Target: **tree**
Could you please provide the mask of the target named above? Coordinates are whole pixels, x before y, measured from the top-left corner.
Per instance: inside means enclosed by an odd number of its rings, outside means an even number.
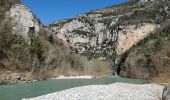
[[[39,62],[40,61],[44,58],[42,58],[43,50],[43,46],[39,38],[34,35],[35,34],[29,33],[29,36],[31,41],[30,46],[30,50],[29,48],[31,58],[33,58],[32,69],[33,72],[35,67],[35,62],[38,57]]]

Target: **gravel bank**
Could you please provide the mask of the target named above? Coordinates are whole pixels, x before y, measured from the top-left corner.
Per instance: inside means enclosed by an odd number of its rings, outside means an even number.
[[[28,99],[22,99],[25,100],[160,100],[160,97],[162,97],[163,88],[165,87],[159,85],[153,84],[138,85],[125,83],[113,83],[115,84],[105,85],[92,85],[80,87],[78,87],[53,93],[37,97]]]
[[[71,76],[67,77],[62,75],[56,78],[50,78],[53,79],[91,79],[95,77],[93,76],[87,76],[89,75],[85,76]]]

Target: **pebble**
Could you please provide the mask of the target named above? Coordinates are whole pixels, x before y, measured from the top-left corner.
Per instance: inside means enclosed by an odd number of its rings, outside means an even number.
[[[142,85],[123,83],[121,83],[117,82],[119,83],[115,83],[108,85],[93,85],[78,87],[61,91],[45,95],[33,98],[27,99],[22,99],[25,100],[160,100],[160,99],[162,96],[164,86],[159,85],[155,84],[146,84]]]

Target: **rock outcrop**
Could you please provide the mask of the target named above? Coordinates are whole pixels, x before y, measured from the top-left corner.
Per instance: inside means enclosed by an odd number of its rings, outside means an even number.
[[[168,85],[163,89],[163,93],[162,97],[163,99],[161,100],[170,100],[170,85]]]
[[[146,37],[152,32],[156,30],[156,29],[160,27],[159,23],[155,22],[162,19],[158,19],[158,17],[163,17],[160,13],[159,15],[159,10],[165,11],[164,10],[166,9],[159,7],[160,2],[152,0],[142,0],[138,1],[136,0],[132,0],[127,3],[114,7],[109,7],[104,9],[93,11],[89,13],[83,14],[75,18],[61,21],[50,24],[49,26],[53,32],[54,35],[58,38],[63,40],[64,41],[70,46],[76,49],[76,51],[82,54],[85,54],[90,52],[94,54],[95,57],[95,55],[105,57],[109,55],[113,55],[114,51],[118,55],[122,55],[124,52],[128,50],[134,45],[138,42]],[[141,15],[140,16],[140,12],[145,14]],[[169,2],[165,0],[164,3]],[[167,11],[166,15],[169,16],[168,13]],[[154,11],[151,11],[151,7],[152,9]],[[158,7],[158,9],[154,8]],[[150,14],[154,13],[154,15]],[[155,12],[158,11],[157,13]]]
[[[35,79],[40,80],[44,80],[49,78],[56,77],[59,73],[63,75],[68,75],[69,74],[71,75],[76,74],[90,72],[85,70],[90,67],[85,65],[90,64],[91,64],[87,58],[86,57],[82,57],[79,55],[75,53],[68,47],[63,42],[63,41],[53,37],[50,30],[41,23],[40,22],[34,15],[29,8],[21,4],[20,0],[1,0],[0,3],[0,12],[1,10],[0,16],[4,17],[0,19],[0,70],[2,70],[2,72],[0,72],[0,83],[11,83],[10,81],[17,83],[24,80],[31,80]],[[10,77],[9,79],[7,74],[5,74],[6,71],[10,71],[11,73],[15,73],[17,72],[19,74],[12,74],[11,78]],[[23,77],[19,76],[24,74],[22,73],[29,73],[27,76],[27,74]],[[29,78],[26,77],[28,76]]]
[[[37,71],[41,72],[34,74],[41,78],[45,79],[45,77],[38,76],[45,72],[49,70],[55,70],[59,71],[63,74],[69,72],[73,70],[76,72],[82,71],[82,72],[86,69],[94,71],[94,68],[91,68],[93,62],[89,60],[95,60],[92,58],[99,58],[104,61],[108,58],[110,62],[115,63],[108,67],[114,66],[119,75],[120,69],[124,68],[126,76],[133,76],[143,78],[148,78],[152,74],[156,76],[156,71],[154,74],[149,70],[155,70],[152,64],[154,60],[150,64],[152,56],[147,52],[146,54],[147,49],[135,48],[132,53],[130,50],[142,40],[157,33],[158,30],[161,30],[167,26],[167,20],[170,19],[170,0],[129,0],[128,2],[115,6],[108,7],[103,9],[91,11],[91,12],[83,14],[74,18],[55,22],[46,27],[43,26],[27,7],[26,7],[19,2],[21,0],[15,0],[16,3],[14,3],[10,0],[5,0],[1,3],[4,5],[1,10],[7,7],[5,11],[6,18],[1,20],[2,24],[1,26],[5,26],[4,21],[10,21],[11,23],[12,30],[8,31],[7,27],[1,27],[0,32],[4,34],[1,34],[0,42],[3,42],[0,46],[0,68],[2,69],[22,71],[28,71],[32,72]],[[146,43],[147,44],[153,44],[149,46],[154,46],[155,41],[159,40],[157,36],[156,39],[151,39],[153,40]],[[168,41],[169,36],[164,36],[164,40]],[[167,61],[166,56],[162,56],[165,61]],[[142,60],[141,57],[145,57],[147,59]],[[142,65],[141,62],[145,62],[145,65]],[[41,69],[45,70],[43,71],[35,69]],[[138,68],[136,65],[142,66]],[[135,71],[135,75],[133,75],[133,71]],[[0,80],[4,80],[3,76]],[[137,51],[140,49],[142,52]],[[10,2],[10,6],[7,4]],[[15,74],[14,77],[18,77]],[[157,53],[153,53],[156,55]]]
[[[105,59],[110,57],[114,62],[114,67],[116,68],[117,72],[126,60],[128,54],[127,53],[130,49],[140,41],[153,34],[159,30],[164,28],[166,25],[166,20],[170,18],[170,4],[169,0],[157,1],[159,0],[129,0],[129,2],[116,6],[106,8],[89,12],[90,13],[83,14],[74,18],[61,21],[55,22],[49,25],[49,27],[52,31],[54,36],[62,40],[69,46],[73,47],[76,53],[79,53],[86,56],[91,59],[92,58],[97,58],[101,57]],[[147,77],[150,75],[144,75],[139,75],[143,77]],[[143,68],[139,71],[143,70],[147,71],[148,70]]]
[[[117,54],[120,55],[124,53],[125,51],[129,50],[132,46],[137,44],[138,42],[142,40],[146,37],[150,35],[150,33],[154,31],[155,29],[159,28],[159,25],[147,23],[143,23],[142,25],[138,24],[140,25],[130,25],[126,27],[122,27],[123,30],[119,32],[118,38],[118,42],[116,50]]]
[[[28,82],[28,81],[25,76],[19,73],[13,73],[9,71],[10,72],[6,72],[0,75],[0,84],[13,83],[23,83]]]
[[[10,20],[11,21],[11,25],[13,29],[13,34],[17,34],[23,36],[27,42],[30,42],[28,33],[30,28],[34,28],[36,34],[37,33],[40,31],[40,27],[38,22],[35,17],[32,13],[30,9],[25,6],[21,4],[16,4],[12,6],[10,10],[10,11],[7,12],[6,15],[7,20]]]

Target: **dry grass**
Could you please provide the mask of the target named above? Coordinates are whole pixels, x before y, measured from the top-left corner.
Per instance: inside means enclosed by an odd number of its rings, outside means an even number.
[[[158,76],[153,78],[151,78],[152,83],[153,82],[158,83],[170,83],[170,73],[163,73]]]
[[[106,71],[108,72],[94,72],[89,75],[91,75],[97,77],[110,76],[112,75],[112,72],[110,71]]]
[[[69,71],[66,72],[62,73],[61,73],[57,71],[47,71],[46,74],[45,73],[47,79],[50,78],[55,78],[62,75],[69,77],[70,76],[81,76],[88,75],[96,77],[102,77],[108,75],[112,75],[112,71],[102,72],[96,72],[94,71],[90,73],[86,73],[82,71],[78,71],[73,70]]]
[[[30,72],[25,72],[27,73],[23,73],[23,74],[27,80],[34,80],[33,74]]]

